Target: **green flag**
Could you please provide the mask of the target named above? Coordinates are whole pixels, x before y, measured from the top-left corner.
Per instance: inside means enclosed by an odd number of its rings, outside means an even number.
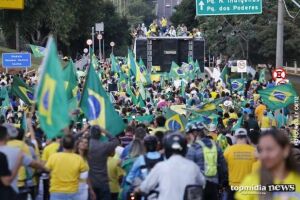
[[[245,86],[244,81],[244,79],[240,78],[241,79],[231,79],[231,87],[232,91],[240,91],[244,90],[244,84]]]
[[[40,46],[32,45],[30,43],[30,47],[35,58],[36,56],[37,58],[39,57],[43,57],[45,54],[45,48]]]
[[[7,91],[6,87],[2,87],[4,88],[1,88],[0,93],[0,98],[2,99],[1,110],[1,115],[5,116],[5,113],[7,109],[11,107],[10,99],[8,95],[8,91]]]
[[[154,119],[154,115],[144,115],[142,116],[134,116],[136,117],[131,116],[127,118],[130,123],[133,119],[134,120],[137,121],[141,123],[151,123]]]
[[[229,67],[227,66],[225,66],[222,71],[220,77],[225,85],[228,85],[229,83]]]
[[[126,93],[130,96],[133,103],[134,104],[136,105],[137,104],[137,100],[136,96],[132,91],[130,87],[131,86],[127,84],[126,91]]]
[[[166,112],[165,116],[167,120],[166,121],[165,125],[167,130],[176,131],[185,131],[185,127],[187,123],[187,119],[182,115],[179,114],[175,112],[170,109],[167,109]]]
[[[298,96],[297,93],[294,88],[291,84],[286,84],[282,85],[279,85],[274,87],[261,90],[258,91],[262,100],[267,107],[271,110],[274,110],[286,107],[289,105],[294,103],[295,102],[295,98]]]
[[[122,119],[116,111],[108,96],[106,92],[103,88],[98,76],[96,73],[92,62],[89,67],[88,73],[86,79],[85,85],[83,89],[82,96],[79,106],[82,110],[87,118],[88,118],[92,125],[98,125],[114,135],[121,133],[124,129],[125,125]]]
[[[146,98],[146,92],[144,87],[142,83],[138,83],[138,89],[139,93],[141,96],[144,101]]]
[[[60,61],[58,57],[57,50],[55,43],[52,37],[49,37],[47,45],[47,52],[44,58],[42,65],[42,69],[41,73],[39,77],[39,81],[36,89],[35,98],[37,105],[37,111],[39,119],[40,124],[42,129],[46,134],[48,138],[54,138],[62,134],[61,130],[69,126],[69,117],[68,108],[67,97],[64,86],[63,71]]]
[[[261,69],[259,73],[259,80],[257,80],[261,83],[264,83],[265,81],[265,69]]]
[[[183,80],[181,80],[180,93],[183,98],[185,95],[185,84]]]
[[[174,62],[172,62],[171,67],[169,74],[169,78],[177,79],[181,78],[185,78],[186,76],[186,75],[183,69],[180,67]]]
[[[25,133],[27,133],[28,129],[27,125],[27,121],[25,111],[22,116],[22,120],[20,126],[20,128],[24,130]]]
[[[152,83],[151,76],[151,75],[148,71],[146,66],[141,58],[139,60],[139,66],[142,72],[142,73],[144,76],[146,80],[147,85],[148,84],[151,84]]]
[[[135,76],[135,82],[140,82],[145,83],[147,82],[145,76],[144,77],[143,72],[139,66],[136,62],[136,61],[131,50],[128,49],[128,59],[127,63],[129,68],[132,75]]]
[[[14,76],[12,85],[11,89],[13,94],[18,97],[25,103],[28,105],[31,105],[33,103],[34,99],[34,90],[21,80],[18,76]]]
[[[111,67],[111,72],[118,73],[120,70],[120,68],[117,60],[113,54],[110,55]]]
[[[231,131],[235,131],[240,128],[241,128],[243,120],[243,117],[240,117],[236,122],[231,129]]]
[[[65,66],[63,70],[64,80],[64,84],[66,91],[67,95],[67,99],[69,100],[77,96],[78,86],[78,82],[76,69],[71,59],[66,66]]]
[[[144,108],[146,106],[144,101],[142,97],[140,96],[142,95],[139,95],[137,101],[137,106],[141,107],[139,108]]]

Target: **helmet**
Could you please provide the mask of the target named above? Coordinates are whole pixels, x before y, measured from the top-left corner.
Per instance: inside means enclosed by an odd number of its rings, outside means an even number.
[[[149,135],[151,136],[146,136],[144,139],[144,145],[146,149],[147,152],[153,152],[157,150],[158,141],[156,137],[154,136],[153,136]]]
[[[183,156],[185,156],[185,155],[187,151],[187,142],[183,134],[179,132],[172,132],[174,133],[167,134],[164,138],[164,144],[165,154],[167,158],[171,157],[174,154],[179,154]]]

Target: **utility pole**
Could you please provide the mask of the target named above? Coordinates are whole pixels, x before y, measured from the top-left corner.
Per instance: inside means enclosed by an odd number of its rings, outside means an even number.
[[[283,52],[284,28],[284,9],[283,0],[278,0],[278,9],[277,26],[277,34],[276,51],[276,67],[282,67],[283,65]]]

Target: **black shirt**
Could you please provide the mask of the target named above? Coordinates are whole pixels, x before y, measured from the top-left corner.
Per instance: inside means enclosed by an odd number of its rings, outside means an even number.
[[[3,200],[12,200],[16,199],[16,194],[14,190],[13,190],[11,186],[7,186],[3,185],[3,184],[0,179],[0,199]],[[0,153],[0,177],[10,176],[11,174],[11,173],[8,167],[8,162],[6,156],[6,155],[1,152]]]

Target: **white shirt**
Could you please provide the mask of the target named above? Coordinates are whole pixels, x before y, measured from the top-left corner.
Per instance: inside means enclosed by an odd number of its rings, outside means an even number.
[[[173,155],[167,160],[159,163],[152,169],[150,173],[142,183],[140,188],[142,192],[148,193],[154,189],[159,192],[158,200],[182,200],[184,197],[184,193],[186,186],[191,185],[205,185],[205,178],[201,172],[199,167],[193,162],[179,155]],[[156,188],[157,184],[159,186]]]

